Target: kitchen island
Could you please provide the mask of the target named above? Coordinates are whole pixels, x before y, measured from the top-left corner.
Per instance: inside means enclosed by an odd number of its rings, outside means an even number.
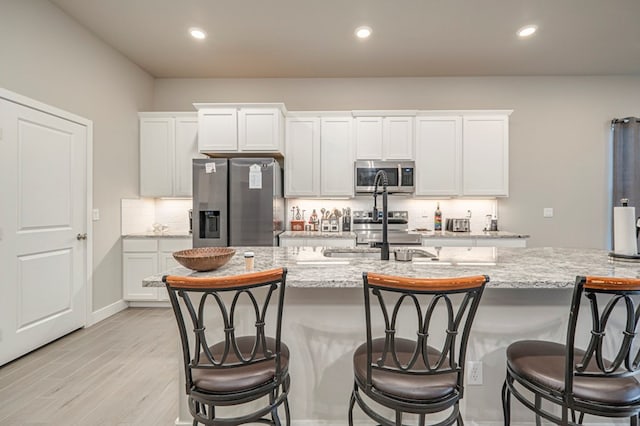
[[[411,262],[383,261],[362,249],[363,253],[354,253],[355,249],[330,249],[307,247],[240,247],[229,263],[216,271],[199,273],[180,267],[167,270],[164,274],[201,276],[239,274],[244,272],[243,251],[254,251],[256,271],[283,265],[288,268],[283,337],[292,352],[290,369],[292,379],[291,412],[294,425],[345,425],[352,384],[352,353],[364,339],[364,315],[362,285],[362,272],[368,271],[407,276],[439,277],[486,274],[490,277],[473,326],[467,354],[467,361],[482,361],[483,385],[466,385],[461,411],[467,423],[497,425],[502,423],[500,392],[505,370],[505,348],[511,342],[522,339],[543,339],[560,342],[564,341],[572,289],[577,275],[640,276],[640,264],[610,261],[605,250],[559,248],[421,247],[438,258],[414,257]],[[177,424],[191,425],[182,383],[179,388],[180,407]],[[530,413],[514,402],[512,417],[514,422],[534,422]],[[162,286],[162,273],[145,278],[143,286]],[[357,408],[354,413],[362,424],[370,424]]]
[[[237,247],[235,256],[225,265],[217,270],[209,272],[195,272],[180,266],[144,279],[143,286],[163,286],[161,279],[164,274],[191,276],[214,276],[239,274],[244,272],[244,260],[242,255],[243,251],[254,251],[256,270],[262,270],[280,266],[288,268],[287,288],[358,288],[362,286],[362,272],[369,271],[393,275],[401,275],[413,277],[442,277],[485,274],[490,276],[489,288],[568,288],[573,286],[576,275],[601,275],[638,276],[640,264],[610,261],[606,251],[594,249],[544,248],[463,247],[421,247],[437,257],[438,261],[428,257],[416,257],[410,262],[392,261],[382,261],[368,248],[345,249],[342,256],[339,249],[330,249],[319,247]]]

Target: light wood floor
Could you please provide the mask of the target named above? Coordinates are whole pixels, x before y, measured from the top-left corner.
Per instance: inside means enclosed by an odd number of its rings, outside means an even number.
[[[81,329],[0,368],[0,425],[173,425],[177,417],[178,377],[179,361],[178,356],[177,329],[171,308],[135,308],[125,310],[89,328]]]

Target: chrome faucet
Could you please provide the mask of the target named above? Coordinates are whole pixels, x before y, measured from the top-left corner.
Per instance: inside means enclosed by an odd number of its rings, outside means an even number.
[[[374,243],[374,247],[380,247],[381,251],[381,260],[389,260],[388,226],[388,207],[387,209],[388,193],[387,189],[388,183],[388,176],[384,170],[379,170],[376,174],[374,180],[374,189],[373,196],[374,200],[373,213],[373,218],[376,222],[378,219],[377,200],[378,190],[378,186],[381,180],[382,186],[382,196],[383,200],[382,211],[382,243]]]

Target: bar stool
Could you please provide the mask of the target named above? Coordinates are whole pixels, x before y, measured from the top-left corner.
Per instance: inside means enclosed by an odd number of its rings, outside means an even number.
[[[465,355],[470,331],[488,276],[431,279],[425,278],[409,278],[370,273],[363,273],[364,285],[366,328],[366,341],[356,349],[353,357],[354,373],[354,388],[351,396],[349,410],[349,425],[353,425],[353,410],[355,403],[373,420],[383,426],[402,425],[403,414],[410,413],[417,415],[419,425],[424,426],[426,414],[451,411],[438,425],[463,424],[458,402],[463,396]],[[377,300],[380,310],[374,312],[381,319],[375,323],[383,328],[384,337],[374,337],[371,302],[372,298]],[[395,419],[389,419],[378,413],[364,400],[363,395],[377,403],[395,412]],[[417,327],[411,326],[408,332],[400,327],[406,311],[416,316]]]
[[[512,343],[507,347],[507,364],[506,377],[502,391],[502,397],[505,425],[510,425],[510,395],[514,397],[536,414],[536,424],[540,425],[541,417],[556,424],[567,425],[582,424],[585,414],[614,418],[629,417],[631,425],[639,425],[640,401],[640,383],[637,378],[640,362],[640,353],[636,336],[636,329],[640,315],[640,279],[586,276],[577,276],[570,309],[566,344],[544,341],[525,340]],[[547,407],[542,407],[543,400],[553,407],[560,407],[560,417]],[[590,329],[581,332],[580,318],[585,319],[584,323],[590,322]],[[576,341],[588,342],[586,349],[576,348]],[[581,314],[581,302],[589,303],[590,309]],[[612,352],[612,360],[605,358],[607,349]]]
[[[189,407],[194,426],[200,423],[207,425],[236,425],[253,422],[280,425],[278,406],[284,405],[286,424],[290,424],[288,397],[290,379],[288,370],[289,360],[289,349],[281,340],[281,330],[286,274],[285,267],[270,270],[233,276],[215,277],[190,277],[168,276],[163,277],[177,321],[181,340]],[[268,399],[262,407],[240,416],[219,418],[216,414],[216,407],[244,404],[261,398]],[[277,303],[277,313],[273,324],[266,322],[268,307]],[[209,335],[216,332],[225,336],[211,344]],[[246,300],[248,308],[243,307],[239,300]],[[275,337],[271,337],[266,330],[275,331]],[[241,332],[248,329],[252,332]]]

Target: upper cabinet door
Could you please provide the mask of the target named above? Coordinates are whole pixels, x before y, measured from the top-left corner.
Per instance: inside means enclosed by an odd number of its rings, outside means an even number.
[[[478,116],[465,116],[463,122],[464,143],[463,150],[463,181],[462,196],[508,196],[508,115],[492,115]]]
[[[240,151],[267,152],[282,151],[282,143],[283,139],[282,126],[282,112],[276,108],[241,108],[238,114],[238,138],[239,142],[238,146]]]
[[[352,117],[323,117],[321,121],[320,167],[321,171],[320,196],[354,197],[354,154]]]
[[[198,122],[199,126],[198,131],[198,144],[200,152],[226,152],[238,150],[238,120],[236,108],[207,108],[198,110]]]
[[[320,119],[316,117],[308,118],[286,118],[286,136],[285,171],[284,175],[285,183],[285,197],[314,197],[319,195],[320,187]]]
[[[360,116],[355,118],[356,150],[356,158],[360,160],[413,160],[414,128],[414,118],[409,116]]]
[[[383,158],[383,121],[382,117],[358,117],[355,119],[356,133],[356,158],[360,160],[378,160]]]
[[[385,117],[383,121],[383,128],[384,132],[383,137],[383,159],[388,160],[410,160],[414,159],[413,152],[414,136],[413,138],[414,121],[414,117]]]
[[[192,197],[192,159],[202,157],[198,151],[198,119],[194,113],[193,117],[177,117],[175,123],[175,171],[174,196],[179,197]]]
[[[460,178],[461,172],[460,168],[462,141],[462,116],[437,116],[433,117],[416,117],[416,157],[415,161],[416,185],[415,196],[454,196],[460,194]]]
[[[140,128],[140,195],[150,197],[171,196],[173,192],[174,160],[174,119],[170,117],[144,117],[139,120]]]

